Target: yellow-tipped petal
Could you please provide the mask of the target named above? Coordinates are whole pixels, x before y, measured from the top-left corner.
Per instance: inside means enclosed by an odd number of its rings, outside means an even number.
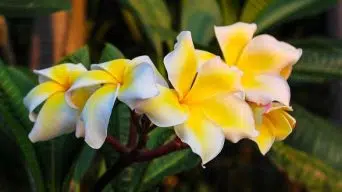
[[[173,86],[179,95],[181,100],[188,92],[191,87],[197,71],[198,65],[195,52],[194,46],[192,40],[190,31],[182,31],[177,37],[177,42],[175,45],[174,51],[170,52],[164,59],[165,66],[168,73],[168,77]]]
[[[191,147],[192,151],[200,156],[202,160],[202,166],[217,156],[221,151],[224,145],[225,138],[223,133],[220,127],[216,124],[205,117],[201,109],[191,108],[190,111],[188,120],[185,123],[175,126],[175,131],[177,135],[182,141],[186,143]]]
[[[273,128],[274,130],[274,126],[272,123],[268,118],[264,117],[263,120],[262,124],[257,125],[257,130],[259,131],[259,135],[256,138],[252,139],[256,142],[261,153],[264,155],[269,151],[271,147],[274,142],[275,138],[272,133]]]
[[[274,136],[276,140],[284,140],[292,131],[293,126],[292,122],[289,121],[288,118],[289,115],[283,110],[281,109],[277,109],[279,110],[274,110],[264,115],[272,122],[273,126],[274,125],[272,130],[270,130],[271,132]]]
[[[289,106],[290,98],[290,89],[288,83],[284,79],[279,76],[275,75],[261,75],[255,76],[243,75],[242,80],[242,84],[245,90],[246,94],[247,100],[254,102],[260,105],[265,105],[273,101],[278,101],[284,105]]]
[[[146,99],[156,96],[159,92],[157,86],[153,69],[150,64],[146,63],[142,63],[134,67],[127,72],[124,77],[123,84],[120,88],[119,90],[119,94],[118,96],[119,100],[125,103],[132,109],[135,107],[137,100]]]
[[[156,78],[156,82],[159,84],[164,86],[165,87],[169,87],[168,84],[160,73],[155,66],[149,56],[144,55],[142,56],[137,57],[133,59],[132,59],[131,63],[133,63],[133,66],[140,65],[138,64],[148,63],[152,68]]]
[[[245,138],[252,138],[258,135],[258,132],[256,131],[252,111],[248,104],[245,101],[234,95],[228,95],[226,96],[221,96],[210,99],[202,104],[201,105],[206,116],[213,122],[221,127],[227,139],[235,143],[239,141],[240,139]]]
[[[34,88],[25,96],[24,100],[24,104],[29,111],[29,117],[32,122],[36,121],[37,116],[34,112],[34,109],[55,93],[60,92],[64,92],[65,90],[63,86],[55,82],[51,81],[47,81],[47,82],[42,83]]]
[[[148,99],[139,102],[138,106],[136,108],[137,111],[141,113],[145,113],[154,124],[160,127],[167,127],[177,125],[183,123],[187,118],[187,108],[179,103],[177,95],[175,91],[171,89],[164,87],[160,85],[156,85],[158,86],[159,94],[158,96]]]
[[[237,63],[237,67],[243,71],[248,72],[260,74],[261,73],[270,73],[279,75],[282,69],[288,66],[291,66],[296,63],[299,59],[302,53],[302,49],[297,49],[289,44],[277,40],[273,37],[269,35],[259,35],[254,38],[247,44],[242,53]]]
[[[77,119],[77,111],[69,107],[66,102],[64,97],[64,93],[60,92],[51,96],[45,103],[39,113],[36,121],[33,128],[29,134],[29,138],[32,142],[43,141],[48,140],[63,134],[69,133],[75,130],[76,123]]]
[[[231,93],[236,92],[242,89],[240,82],[242,73],[238,69],[234,67],[230,67],[223,63],[219,57],[214,57],[216,58],[210,60],[203,64],[199,70],[196,78],[191,89],[182,102],[187,103],[195,103],[200,102],[204,100],[219,94],[226,93]]]
[[[289,65],[287,66],[280,71],[280,76],[281,76],[285,79],[287,80],[290,76],[292,71],[293,67],[292,65]]]
[[[131,61],[127,59],[116,59],[111,61],[110,61],[99,64],[95,64],[91,65],[91,69],[94,70],[103,70],[107,72],[113,76],[116,81],[121,83],[123,81],[124,75],[125,72],[128,67],[130,67],[131,64],[130,63]]]
[[[88,145],[93,148],[96,149],[100,148],[103,144],[107,136],[107,130],[111,114],[118,92],[119,87],[115,85],[108,84],[103,86],[93,93],[86,103],[82,112],[81,117],[84,123],[85,135],[85,140]]]
[[[51,80],[59,83],[67,88],[69,88],[72,83],[83,73],[87,71],[87,70],[82,64],[78,64],[66,63],[67,64],[62,64],[58,65],[48,68],[40,70],[34,70],[34,74],[35,73],[39,75],[39,81],[40,83],[44,82],[48,80]]]
[[[92,70],[94,71],[90,71],[86,72],[79,77],[70,88],[66,93],[66,99],[68,103],[71,107],[76,108],[76,109],[83,105],[85,100],[89,95],[87,94],[90,94],[103,84],[111,84],[116,85],[117,83],[116,79],[111,75],[107,72],[102,70]],[[79,101],[77,101],[77,97],[79,97],[83,99]]]
[[[250,24],[239,22],[232,25],[227,26],[217,27],[214,28],[216,36],[224,56],[225,60],[228,65],[236,65],[242,51],[247,44],[252,38],[257,28],[256,24]]]

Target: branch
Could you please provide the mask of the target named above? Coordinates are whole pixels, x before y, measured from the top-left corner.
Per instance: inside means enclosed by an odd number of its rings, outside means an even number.
[[[169,153],[187,148],[188,148],[188,145],[184,143],[177,137],[178,138],[176,138],[170,142],[157,148],[152,150],[148,150],[139,152],[135,158],[135,161],[138,162],[148,161],[161,156],[165,155]]]
[[[112,148],[114,148],[117,152],[122,153],[126,153],[130,152],[130,149],[122,145],[117,139],[112,136],[110,136],[110,135],[106,137],[106,142],[112,146]]]

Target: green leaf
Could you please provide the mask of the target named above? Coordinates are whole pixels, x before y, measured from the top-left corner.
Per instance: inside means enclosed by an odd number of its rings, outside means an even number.
[[[89,53],[89,49],[88,46],[85,46],[79,49],[75,52],[63,58],[58,62],[59,64],[66,63],[72,63],[76,64],[81,63],[86,67],[89,69],[90,67],[91,62]]]
[[[69,0],[14,0],[16,1],[10,0],[1,0],[0,5],[0,15],[4,15],[10,17],[30,17],[42,15],[46,15],[60,10],[70,9],[71,5]]]
[[[320,12],[325,10],[333,5],[337,3],[337,0],[299,0],[301,1],[295,0],[274,0],[266,7],[259,13],[255,21],[258,25],[257,33],[264,31],[272,26],[289,20],[296,19],[309,15],[316,14]],[[311,10],[315,9],[315,11]]]
[[[303,49],[303,54],[301,58],[298,63],[294,67],[294,71],[297,75],[301,74],[318,78],[330,79],[342,76],[342,41],[330,39],[322,38],[313,38],[315,39],[301,40],[293,41],[292,44]]]
[[[335,170],[318,159],[304,152],[296,150],[293,148],[282,143],[275,143],[271,150],[270,156],[272,160],[280,169],[284,170],[288,174],[289,178],[295,181],[298,181],[306,185],[306,188],[310,191],[342,191],[342,173]]]
[[[73,176],[73,181],[77,184],[79,184],[81,180],[91,165],[96,154],[96,150],[95,150],[91,148],[87,145],[85,143],[76,164]]]
[[[240,4],[239,0],[219,0],[219,4],[221,9],[219,10],[221,10],[223,23],[221,24],[225,25],[229,25],[234,23],[238,21],[239,14],[240,10]]]
[[[193,42],[204,45],[208,45],[214,35],[214,31],[213,29],[214,25],[221,25],[221,18],[220,9],[218,5],[216,0],[182,0],[181,24],[181,30],[187,30],[191,31]]]
[[[133,12],[136,17],[141,23],[144,30],[146,34],[150,40],[158,56],[162,55],[162,48],[163,38],[159,32],[154,29],[159,28],[172,31],[171,26],[171,17],[166,5],[163,0],[146,0],[142,1],[138,0],[121,0],[120,2],[129,7]],[[173,39],[169,39],[171,40],[167,43],[171,43]]]
[[[200,163],[200,158],[196,155],[189,149],[185,149],[183,150],[174,152],[164,156],[155,159],[151,161],[145,171],[140,190],[145,191],[156,185],[167,176],[176,174],[194,167]],[[149,134],[149,138],[148,147],[154,148],[166,142],[175,137],[173,129],[163,128],[157,128]]]
[[[125,58],[121,51],[117,48],[111,44],[110,43],[106,43],[104,48],[101,54],[100,60],[99,61],[100,63],[116,59]]]
[[[247,0],[244,5],[240,18],[241,21],[246,22],[253,22],[257,18],[261,11],[263,11],[273,0]]]
[[[24,97],[37,83],[37,82],[33,80],[30,76],[27,75],[28,72],[26,72],[26,73],[19,69],[12,66],[11,66],[7,68],[9,74],[12,79],[15,79],[14,83],[16,84],[20,91],[22,96]]]
[[[31,186],[33,190],[40,191],[44,191],[44,185],[41,171],[39,165],[35,150],[32,144],[28,138],[28,131],[32,126],[31,122],[27,119],[28,113],[22,103],[23,98],[18,87],[14,84],[8,73],[6,68],[0,59],[0,113],[6,126],[12,133],[23,155],[23,160],[27,167],[28,171],[28,176],[31,177]]]
[[[328,165],[340,171],[342,170],[342,141],[341,139],[342,135],[342,131],[341,127],[338,127],[326,120],[311,113],[307,111],[302,107],[298,105],[293,105],[294,110],[293,115],[296,119],[297,123],[296,127],[291,135],[287,138],[286,143],[297,149],[304,151],[310,155],[314,156],[324,162]]]

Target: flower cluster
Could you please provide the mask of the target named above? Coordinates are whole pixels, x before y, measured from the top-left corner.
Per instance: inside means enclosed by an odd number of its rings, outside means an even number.
[[[300,58],[302,51],[284,42],[279,41],[269,35],[260,35],[253,37],[257,27],[255,24],[237,23],[229,26],[215,27],[215,33],[225,60],[213,54],[202,50],[195,49],[190,32],[186,31],[182,32],[178,35],[174,50],[164,57],[164,62],[170,84],[161,76],[148,56],[141,56],[131,60],[125,59],[118,59],[99,64],[93,64],[89,72],[80,64],[62,64],[46,69],[34,71],[39,77],[40,84],[28,93],[23,102],[30,111],[30,119],[36,123],[28,136],[32,142],[47,140],[63,134],[75,131],[77,137],[84,137],[87,144],[93,148],[98,149],[103,145],[107,136],[107,129],[116,98],[126,104],[133,110],[148,117],[152,123],[159,127],[168,127],[173,126],[177,136],[191,147],[192,151],[200,156],[203,164],[207,163],[221,152],[226,138],[234,143],[244,138],[248,138],[256,142],[260,150],[264,154],[268,151],[275,140],[282,140],[290,134],[295,125],[295,119],[287,113],[292,110],[290,106],[290,91],[287,81],[293,66]],[[45,101],[37,116],[34,110]]]

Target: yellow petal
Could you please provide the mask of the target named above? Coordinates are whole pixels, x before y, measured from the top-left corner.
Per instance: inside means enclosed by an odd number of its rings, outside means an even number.
[[[266,117],[264,117],[263,120],[262,124],[258,124],[257,126],[257,130],[258,130],[260,134],[255,138],[253,140],[256,142],[261,153],[264,155],[269,151],[275,139],[273,135],[271,130],[275,129],[274,128],[274,126],[270,120]]]
[[[287,66],[281,70],[280,74],[283,78],[287,80],[291,74],[293,67],[292,65],[289,65]]]
[[[91,147],[95,149],[100,148],[103,144],[107,136],[107,130],[111,114],[118,92],[119,87],[113,84],[109,84],[103,86],[93,93],[86,103],[82,112],[81,117],[84,123],[85,137],[85,142]]]
[[[63,92],[65,91],[64,87],[57,83],[52,81],[48,81],[43,83],[42,83],[34,88],[25,96],[24,100],[24,104],[29,111],[29,116],[30,120],[34,122],[38,116],[34,113],[34,109],[55,93],[59,92]]]
[[[145,113],[154,124],[160,127],[167,127],[172,126],[183,123],[187,118],[187,110],[186,106],[180,104],[176,92],[173,90],[157,84],[159,92],[160,92],[158,96],[148,99],[139,102],[136,108],[137,111],[141,113]]]
[[[107,72],[112,75],[117,82],[123,82],[124,74],[127,68],[131,65],[130,63],[131,61],[127,59],[117,59],[110,61],[99,64],[95,64],[91,65],[91,69],[94,70],[103,70]]]
[[[147,99],[155,96],[159,93],[153,69],[150,64],[146,63],[142,63],[130,69],[127,74],[125,74],[123,83],[119,90],[119,97],[118,95],[119,100],[125,103],[132,109],[135,107],[137,101],[143,99]]]
[[[245,73],[242,77],[242,84],[245,90],[246,94],[247,100],[257,103],[259,105],[265,105],[273,101],[276,101],[281,103],[284,105],[288,106],[290,101],[290,89],[288,83],[282,77],[275,75],[264,75],[252,76]]]
[[[255,129],[255,127],[252,110],[246,102],[238,97],[234,95],[228,95],[209,99],[207,102],[203,102],[201,105],[206,116],[213,122],[221,127],[227,139],[235,143],[239,141],[240,139],[245,138],[252,138],[258,135],[258,133]]]
[[[216,36],[224,56],[225,60],[228,65],[236,65],[237,62],[243,49],[252,38],[257,28],[256,24],[250,24],[239,22],[232,25],[219,27],[214,27]]]
[[[274,110],[266,114],[265,114],[272,123],[274,125],[272,130],[270,130],[274,136],[276,140],[284,140],[292,131],[293,126],[294,124],[288,120],[288,116],[289,116],[284,110],[280,109],[276,110]]]
[[[203,64],[212,59],[218,56],[216,56],[216,55],[206,51],[200,50],[195,50],[195,52],[198,64],[198,68],[200,68]]]
[[[182,141],[186,143],[191,147],[192,151],[200,156],[202,160],[202,166],[208,162],[214,158],[219,154],[223,147],[225,139],[224,140],[224,135],[220,127],[205,117],[202,111],[198,108],[191,108],[188,120],[185,123],[175,126],[175,131],[177,135]]]
[[[196,56],[194,46],[192,40],[190,31],[182,31],[177,37],[177,42],[175,45],[174,51],[170,52],[164,59],[165,66],[168,73],[168,77],[173,86],[179,95],[181,100],[188,92],[191,87],[197,71],[198,65],[198,61],[197,63]]]
[[[236,92],[242,89],[240,82],[242,73],[236,68],[227,66],[219,57],[214,57],[216,58],[210,60],[203,64],[199,70],[196,78],[191,89],[182,102],[187,103],[193,103],[200,102],[204,100],[219,94]]]
[[[83,106],[84,102],[90,94],[103,84],[111,84],[116,85],[117,83],[116,79],[111,75],[107,72],[102,70],[92,70],[94,71],[90,71],[86,72],[79,77],[73,84],[70,89],[66,92],[66,99],[69,105],[74,108],[76,109],[82,106]],[[81,101],[77,101],[78,97],[80,97]]]
[[[81,64],[77,64],[65,63],[67,64],[62,64],[51,67],[46,69],[38,70],[34,70],[34,74],[35,73],[39,75],[39,82],[41,83],[50,80],[57,82],[64,86],[64,87],[69,88],[72,83],[83,73],[87,71],[87,69]]]
[[[29,138],[32,142],[43,141],[48,140],[63,134],[69,133],[75,130],[76,123],[77,117],[77,111],[69,107],[66,102],[64,98],[64,93],[60,92],[50,97],[45,103],[39,113],[36,121],[33,128],[29,134]]]
[[[270,73],[279,75],[282,69],[288,66],[291,66],[296,63],[299,59],[302,53],[302,49],[297,49],[289,44],[277,40],[273,37],[269,35],[259,35],[254,38],[247,44],[242,53],[237,63],[237,67],[244,72],[251,72],[260,74],[261,73]]]

